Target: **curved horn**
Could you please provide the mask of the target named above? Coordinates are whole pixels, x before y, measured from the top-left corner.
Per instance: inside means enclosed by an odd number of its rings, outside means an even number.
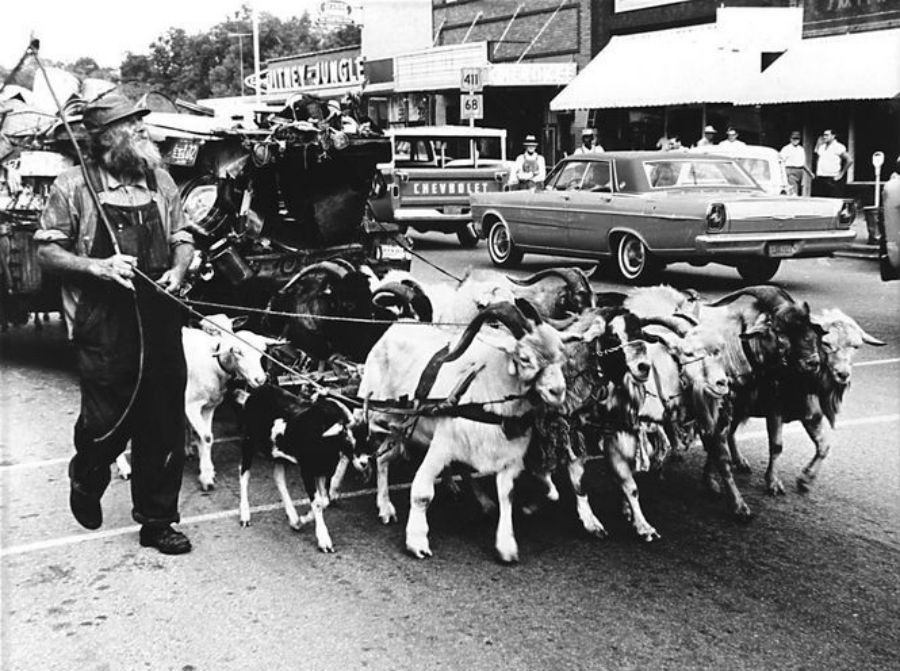
[[[674,312],[671,316],[685,321],[692,327],[699,325],[699,321],[694,317],[688,314],[681,312]]]
[[[338,279],[342,279],[350,272],[344,265],[336,263],[332,261],[323,261],[305,267],[295,274],[278,292],[279,296],[285,294],[292,289],[295,284],[304,277],[314,272],[323,271],[334,276]]]
[[[783,288],[772,285],[759,285],[745,288],[729,294],[713,302],[706,304],[710,307],[717,307],[730,304],[742,296],[751,296],[764,305],[767,311],[774,311],[785,305],[795,303],[794,299]]]
[[[579,316],[574,314],[562,319],[544,318],[544,321],[558,331],[563,331],[567,329],[578,320]]]
[[[869,334],[850,316],[842,314],[842,320],[846,323],[858,333],[864,343],[876,346],[885,346],[887,343]]]
[[[681,337],[685,335],[689,329],[682,323],[670,316],[660,316],[656,317],[646,317],[640,318],[640,322],[641,326],[657,325],[666,328]]]
[[[516,340],[520,339],[527,333],[531,332],[533,328],[531,324],[517,307],[507,302],[502,302],[489,305],[484,308],[474,317],[456,343],[444,358],[444,361],[452,361],[458,359],[466,350],[484,323],[492,319],[496,319],[509,329]]]
[[[593,302],[593,293],[588,278],[580,268],[576,267],[566,267],[564,268],[551,268],[542,270],[527,278],[520,280],[507,275],[507,279],[514,284],[521,286],[530,286],[547,277],[555,276],[564,280],[568,289],[573,292],[581,291],[586,293],[591,296]]]
[[[558,268],[549,268],[537,272],[529,277],[522,279],[518,279],[508,275],[505,277],[511,282],[519,286],[530,286],[547,277],[552,276],[558,276],[564,278]]]
[[[532,322],[536,325],[543,323],[543,319],[533,304],[525,298],[515,298],[515,305],[522,313],[524,317]]]
[[[354,418],[353,414],[345,404],[337,399],[329,395],[325,394],[322,397],[323,399],[332,403],[338,407],[343,413],[347,419],[348,425],[352,425],[354,422]]]

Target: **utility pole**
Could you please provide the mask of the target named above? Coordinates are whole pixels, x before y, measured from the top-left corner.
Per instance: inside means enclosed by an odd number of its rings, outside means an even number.
[[[226,34],[230,37],[237,37],[239,40],[240,62],[240,82],[241,98],[245,95],[244,88],[245,90],[244,60],[243,53],[243,36],[252,36],[253,33],[249,32],[242,32],[238,33],[230,32]]]

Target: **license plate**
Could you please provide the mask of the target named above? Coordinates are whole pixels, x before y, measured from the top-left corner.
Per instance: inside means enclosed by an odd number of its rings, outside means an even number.
[[[796,251],[796,243],[769,243],[767,252],[769,257],[780,258],[793,257]]]
[[[451,215],[459,215],[463,214],[464,210],[463,206],[445,206],[443,209],[444,214]]]
[[[408,253],[405,249],[398,245],[380,245],[381,255],[381,259],[386,260],[406,260],[408,257]]]
[[[186,139],[181,139],[176,141],[168,153],[167,160],[169,164],[189,167],[193,166],[196,161],[199,149],[199,142]]]

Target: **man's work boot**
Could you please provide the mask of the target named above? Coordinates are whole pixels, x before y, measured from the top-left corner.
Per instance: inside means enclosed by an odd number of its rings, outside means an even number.
[[[160,526],[145,525],[141,527],[139,537],[140,545],[146,547],[154,547],[164,554],[169,554],[174,555],[187,553],[191,551],[192,547],[188,538],[182,533],[173,529],[170,525]]]
[[[77,454],[70,462],[68,470],[70,481],[70,509],[76,520],[84,527],[90,530],[97,530],[102,524],[102,509],[100,501],[104,492],[110,481],[109,466],[91,469],[82,468],[78,466],[79,459]]]

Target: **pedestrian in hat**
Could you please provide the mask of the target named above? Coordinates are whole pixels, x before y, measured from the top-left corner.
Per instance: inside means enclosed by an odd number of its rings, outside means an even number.
[[[193,254],[193,239],[187,230],[177,186],[161,165],[161,155],[144,128],[142,117],[149,113],[115,91],[86,105],[82,121],[90,137],[86,177],[79,166],[65,171],[53,182],[36,237],[40,267],[63,276],[63,314],[75,348],[81,391],[81,410],[74,429],[75,454],[69,465],[71,513],[86,529],[98,529],[102,523],[101,498],[110,481],[110,467],[130,439],[132,448],[132,517],[141,525],[139,542],[167,554],[182,554],[192,549],[187,537],[170,526],[179,521],[178,498],[183,474],[185,429],[184,404],[186,369],[181,336],[182,312],[165,293],[180,289]],[[89,189],[94,189],[110,226],[102,220]],[[152,279],[156,286],[136,274],[136,268]]]
[[[789,142],[781,148],[779,155],[785,166],[788,184],[794,195],[803,196],[803,179],[806,169],[806,154],[801,142],[801,134],[799,130],[795,130],[790,133]]]
[[[715,145],[715,136],[717,132],[715,128],[711,125],[706,125],[703,130],[703,137],[696,143],[695,147],[702,147]]]
[[[523,142],[524,151],[515,160],[515,164],[511,173],[510,184],[521,190],[532,190],[542,187],[546,174],[546,166],[544,157],[536,152],[538,144],[535,136],[530,134],[526,136]]]
[[[589,128],[583,129],[581,134],[582,144],[574,150],[573,155],[603,152],[604,148],[600,144],[595,142],[595,137],[593,129]]]

